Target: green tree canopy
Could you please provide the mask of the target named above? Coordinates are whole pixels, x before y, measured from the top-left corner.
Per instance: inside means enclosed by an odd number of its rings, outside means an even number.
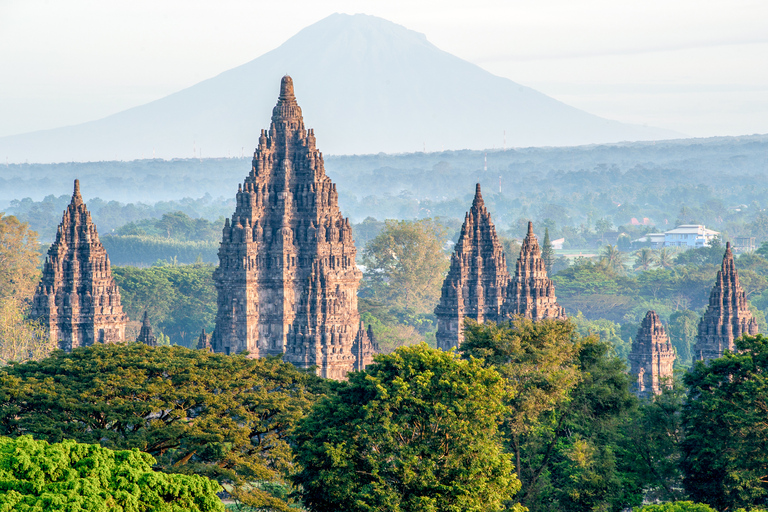
[[[53,442],[71,439],[117,449],[137,448],[156,457],[159,469],[170,472],[206,475],[228,486],[231,494],[245,504],[287,511],[289,505],[257,483],[266,482],[286,483],[284,477],[292,468],[292,454],[286,438],[294,425],[306,413],[314,399],[330,385],[315,376],[274,358],[250,359],[245,356],[228,356],[174,346],[153,348],[138,343],[129,345],[101,345],[77,349],[68,354],[58,352],[44,360],[6,367],[0,373],[0,434],[14,436],[27,434]]]
[[[0,212],[0,298],[14,297],[20,300],[31,300],[40,273],[38,269],[40,258],[37,233],[29,229],[28,224],[20,222],[15,216],[6,216]]]
[[[338,394],[320,401],[295,432],[296,458],[302,468],[294,478],[305,505],[312,511],[343,510],[349,512],[380,510],[399,512],[460,512],[504,510],[505,503],[512,499],[519,486],[510,457],[504,454],[497,426],[504,415],[504,385],[496,370],[482,367],[478,360],[463,361],[454,353],[438,351],[422,345],[401,348],[392,354],[376,357],[376,363],[364,372],[350,374],[349,382],[338,390]]]
[[[641,501],[642,493],[634,468],[622,457],[624,442],[622,426],[628,421],[637,401],[630,393],[625,364],[613,355],[611,346],[593,335],[581,337],[572,321],[549,320],[533,323],[524,321],[499,326],[468,324],[462,349],[469,355],[482,358],[507,378],[509,411],[504,427],[512,451],[519,460],[522,488],[518,499],[532,512],[555,510],[579,511],[618,510]]]
[[[417,221],[403,221],[387,220],[384,229],[366,245],[363,254],[363,263],[366,267],[365,278],[365,286],[372,297],[397,308],[411,310],[417,313],[431,313],[439,300],[441,287],[448,264],[448,256],[443,249],[445,230],[438,224],[428,219]]]
[[[689,496],[696,501],[706,503],[719,510],[732,510],[736,508],[763,505],[768,497],[768,428],[768,407],[765,402],[768,395],[768,338],[761,335],[745,336],[735,341],[737,352],[726,351],[723,357],[704,363],[698,362],[683,379],[688,388],[688,399],[683,409],[685,436],[683,451],[684,484]]]
[[[14,439],[0,437],[0,511],[35,512],[81,511],[86,512],[128,512],[150,510],[154,512],[224,512],[224,506],[216,494],[222,487],[205,477],[193,475],[166,474],[153,471],[152,467],[155,461],[151,455],[137,451],[114,451],[92,444],[80,444],[70,440],[52,444],[35,440],[30,435]]]

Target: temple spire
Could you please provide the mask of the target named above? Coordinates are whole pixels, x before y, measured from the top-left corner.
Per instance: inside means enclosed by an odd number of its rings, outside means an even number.
[[[711,291],[707,310],[699,323],[698,332],[695,341],[693,359],[705,361],[721,357],[726,349],[731,350],[735,349],[734,340],[745,334],[754,335],[758,334],[758,326],[749,308],[745,292],[741,286],[733,255],[728,242],[727,244],[720,270],[718,271],[715,283]]]
[[[633,377],[632,391],[640,397],[648,397],[652,395],[661,393],[662,387],[671,387],[673,375],[673,365],[675,358],[675,353],[659,317],[657,313],[651,310],[646,315],[639,328],[628,358],[630,365],[630,373]]]
[[[288,101],[295,100],[294,90],[292,78],[288,75],[282,76],[279,98],[282,101]]]
[[[528,233],[522,243],[520,255],[517,261],[515,274],[507,290],[507,297],[504,307],[504,313],[507,318],[521,316],[536,321],[546,318],[565,319],[565,311],[556,301],[554,284],[547,274],[545,264],[541,256],[541,250],[533,230],[532,222],[528,221]]]
[[[479,183],[477,184],[475,195],[470,211],[466,214],[459,239],[455,246],[455,251],[451,259],[451,266],[443,284],[440,302],[435,310],[438,322],[438,328],[436,336],[438,347],[446,350],[460,345],[463,340],[463,324],[466,316],[479,322],[488,321],[499,322],[502,307],[510,277],[506,264],[506,260],[491,217],[484,205]]]

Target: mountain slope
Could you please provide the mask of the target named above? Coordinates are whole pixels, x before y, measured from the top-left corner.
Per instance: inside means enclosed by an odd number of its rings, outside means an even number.
[[[586,143],[660,139],[677,135],[663,130],[624,124],[594,116],[482,69],[436,48],[421,34],[373,16],[334,14],[308,27],[272,51],[252,61],[162,99],[95,121],[75,126],[0,138],[0,155],[15,161],[77,161],[136,158],[153,154],[164,158],[192,156],[193,147],[202,148],[203,156],[225,156],[251,152],[261,129],[268,127],[271,110],[277,98],[280,76],[291,74],[307,125],[317,129],[318,145],[324,152],[338,154],[392,152],[469,148],[478,149],[501,146],[505,130],[507,146],[577,145]]]

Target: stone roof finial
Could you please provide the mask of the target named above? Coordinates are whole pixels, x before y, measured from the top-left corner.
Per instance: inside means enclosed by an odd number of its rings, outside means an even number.
[[[726,242],[726,251],[729,251],[730,249],[730,242]]]
[[[145,326],[150,326],[150,324],[148,316],[148,312],[145,310],[142,323]]]
[[[484,205],[484,201],[481,192],[481,186],[478,182],[476,185],[476,190],[473,202],[473,206],[478,207],[480,207]]]
[[[72,198],[72,204],[79,204],[83,202],[80,190],[80,186],[79,181],[80,180],[76,179],[74,181],[74,190]]]
[[[532,221],[529,221],[528,224],[527,236],[533,236],[534,234],[533,232]]]
[[[288,100],[295,99],[293,82],[291,77],[288,75],[282,76],[279,100]]]

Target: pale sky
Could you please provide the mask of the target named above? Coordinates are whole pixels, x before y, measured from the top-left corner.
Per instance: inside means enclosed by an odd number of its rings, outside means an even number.
[[[233,0],[0,0],[0,136],[85,122],[155,100],[251,60],[276,47],[303,28],[335,12],[373,14],[422,33],[439,48],[474,63],[495,74],[533,88],[573,106],[610,119],[676,130],[691,136],[736,135],[768,132],[768,1],[762,0],[428,0],[289,1]]]

